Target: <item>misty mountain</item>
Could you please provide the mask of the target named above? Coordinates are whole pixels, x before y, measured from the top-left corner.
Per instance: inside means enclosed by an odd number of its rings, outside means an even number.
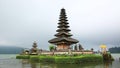
[[[20,52],[24,49],[22,47],[10,46],[0,46],[0,54],[17,54],[22,53]]]
[[[109,51],[112,53],[120,53],[120,47],[111,47],[113,48],[109,48]]]

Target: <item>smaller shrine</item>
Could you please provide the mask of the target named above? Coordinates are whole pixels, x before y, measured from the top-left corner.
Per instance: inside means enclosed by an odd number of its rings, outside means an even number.
[[[104,44],[100,45],[100,46],[102,54],[106,54],[107,52],[106,48],[108,47]]]
[[[76,44],[74,47],[74,51],[83,51],[84,49],[81,44],[76,45],[78,44]]]
[[[32,46],[33,48],[32,47],[30,51],[31,53],[29,54],[33,55],[37,55],[39,50],[37,47],[37,45],[36,41],[35,41]]]
[[[24,48],[20,54],[23,55],[29,55],[29,49],[25,48],[25,50]]]

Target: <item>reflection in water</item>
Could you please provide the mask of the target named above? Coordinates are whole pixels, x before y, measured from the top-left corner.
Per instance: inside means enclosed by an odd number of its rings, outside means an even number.
[[[29,64],[30,61],[27,59],[22,59],[22,64]]]
[[[120,59],[120,54],[112,54],[113,58],[114,56],[115,61],[111,62],[97,63],[90,63],[76,64],[52,64],[44,63],[46,64],[40,63],[30,62],[30,61],[26,59],[22,60],[15,59],[13,58],[14,59],[9,58],[11,59],[5,58],[7,59],[4,58],[3,60],[1,57],[0,55],[1,60],[0,58],[0,68],[120,68],[120,64],[119,57]],[[6,57],[6,55],[4,56]]]
[[[29,61],[31,60],[27,59],[22,59],[22,68],[30,67],[31,68],[36,68],[36,64],[38,63],[33,63]]]
[[[21,61],[22,63],[22,68],[119,68],[120,64],[119,66],[120,62],[118,61],[114,61],[113,63],[111,62],[97,63],[92,63],[94,62],[90,63],[86,63],[76,64],[56,64],[44,63],[40,63],[30,62],[29,60],[25,59]]]
[[[104,64],[104,68],[108,68],[112,66],[112,62],[110,61],[105,61]]]
[[[22,59],[21,63],[22,61],[22,68],[24,68],[28,67],[29,63],[29,60],[27,59]]]
[[[36,68],[36,63],[31,63],[31,68]]]
[[[22,59],[22,68],[27,68],[25,67],[29,68],[27,67],[32,68],[96,68],[97,65],[101,65],[103,63],[88,63],[74,64],[57,64],[43,63],[39,63],[31,62],[28,60],[24,59],[23,61]]]

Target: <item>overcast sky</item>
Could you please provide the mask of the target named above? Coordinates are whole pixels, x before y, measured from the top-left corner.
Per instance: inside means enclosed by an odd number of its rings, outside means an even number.
[[[116,46],[120,46],[120,0],[0,0],[0,46],[16,46],[28,48],[31,48],[32,45],[35,40],[38,44],[39,49],[40,48],[47,49],[50,44],[49,45],[48,40],[54,38],[54,34],[56,34],[56,32],[58,24],[57,24],[59,19],[60,9],[65,7],[67,15],[70,28],[73,31],[69,32],[74,35],[72,37],[79,40],[81,42],[79,42],[85,49],[98,48],[99,50],[99,46],[102,44],[106,44],[109,47]]]

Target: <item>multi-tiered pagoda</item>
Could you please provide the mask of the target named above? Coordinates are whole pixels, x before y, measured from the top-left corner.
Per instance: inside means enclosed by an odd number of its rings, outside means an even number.
[[[31,50],[31,54],[33,55],[37,55],[38,53],[37,43],[35,41],[32,46],[33,48]]]
[[[75,39],[71,38],[72,34],[68,32],[72,31],[70,30],[68,24],[70,24],[66,21],[68,21],[66,15],[65,9],[63,9],[65,8],[61,9],[60,15],[60,19],[58,25],[58,29],[55,31],[59,33],[55,34],[56,38],[54,38],[48,41],[49,43],[57,45],[57,48],[55,49],[60,50],[68,50],[70,47],[70,45],[78,43],[79,41]]]

